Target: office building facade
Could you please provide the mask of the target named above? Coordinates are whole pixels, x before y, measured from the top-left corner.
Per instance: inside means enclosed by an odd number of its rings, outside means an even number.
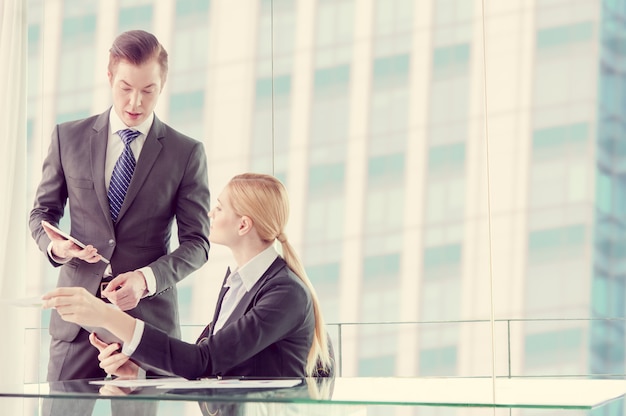
[[[284,181],[290,193],[292,208],[287,234],[297,247],[320,298],[328,323],[341,323],[342,375],[366,376],[619,374],[624,373],[624,276],[621,272],[626,221],[626,183],[621,169],[624,153],[624,47],[626,6],[614,1],[564,0],[483,2],[479,0],[116,0],[29,0],[29,82],[28,125],[30,196],[34,192],[52,128],[57,123],[101,112],[111,103],[106,72],[109,46],[116,35],[131,28],[154,32],[170,53],[170,72],[157,109],[157,116],[206,145],[213,198],[232,175],[245,171],[270,172]],[[222,247],[212,247],[210,263],[179,284],[183,325],[194,326],[211,318],[219,284],[231,257]],[[56,272],[44,260],[31,268],[42,279],[28,283],[35,292],[54,286]],[[337,342],[340,328],[332,325],[331,334]]]

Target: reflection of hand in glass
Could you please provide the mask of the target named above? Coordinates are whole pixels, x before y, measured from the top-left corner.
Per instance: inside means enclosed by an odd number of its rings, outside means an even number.
[[[124,396],[132,393],[136,389],[134,388],[124,387],[120,387],[108,384],[102,386],[99,390],[100,394],[108,396]]]

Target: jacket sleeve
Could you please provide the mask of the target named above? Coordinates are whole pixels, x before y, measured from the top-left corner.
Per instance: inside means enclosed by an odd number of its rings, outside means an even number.
[[[63,169],[61,162],[58,126],[52,132],[52,137],[47,156],[44,160],[42,168],[42,177],[35,194],[34,206],[30,212],[29,223],[31,234],[41,251],[46,254],[50,261],[55,267],[60,265],[49,258],[47,254],[47,250],[50,240],[43,229],[40,221],[45,220],[57,226],[63,215],[68,196]]]
[[[237,320],[226,325],[217,333],[203,340],[198,344],[191,344],[172,337],[146,323],[142,339],[132,356],[133,360],[161,369],[169,373],[190,379],[222,374],[258,354],[272,344],[284,338],[294,331],[300,328],[309,315],[312,307],[310,296],[305,287],[295,280],[288,278],[280,278],[278,282],[273,282],[260,289],[250,309]]]
[[[209,239],[209,229],[210,225],[208,214],[210,207],[210,194],[208,184],[207,159],[202,143],[197,143],[188,160],[182,180],[176,196],[175,211],[179,245],[174,251],[149,264],[155,275],[158,293],[173,286],[179,281],[205,264],[208,259],[210,246]]]

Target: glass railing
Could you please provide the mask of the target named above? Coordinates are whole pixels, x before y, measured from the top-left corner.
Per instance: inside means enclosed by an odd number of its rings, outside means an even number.
[[[358,323],[334,323],[328,325],[329,333],[335,347],[339,375],[351,377],[358,376],[404,376],[415,377],[434,376],[451,377],[572,377],[623,378],[625,374],[625,349],[626,319],[621,318],[591,319],[580,318],[576,319],[514,319],[414,322]]]
[[[331,323],[327,325],[329,337],[333,345],[336,362],[336,375],[343,377],[516,377],[572,377],[625,378],[624,356],[626,327],[626,319],[499,319],[492,322],[488,320],[363,323]],[[50,337],[47,328],[29,328],[25,331],[24,350],[26,364],[24,379],[26,383],[45,382]],[[205,325],[182,325],[182,339],[193,343]],[[613,342],[601,342],[608,339]]]

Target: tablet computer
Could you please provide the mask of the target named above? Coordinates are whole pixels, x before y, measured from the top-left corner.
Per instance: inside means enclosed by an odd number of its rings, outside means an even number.
[[[91,333],[95,333],[98,338],[102,341],[108,344],[117,343],[121,346],[123,345],[123,341],[119,339],[119,338],[109,331],[101,327],[95,327],[83,325],[81,327]]]
[[[75,244],[81,248],[85,248],[86,244],[83,243],[77,239],[54,226],[48,222],[42,219],[42,226],[50,230],[64,238],[71,241]],[[102,256],[100,256],[102,261],[107,264],[111,262]]]

